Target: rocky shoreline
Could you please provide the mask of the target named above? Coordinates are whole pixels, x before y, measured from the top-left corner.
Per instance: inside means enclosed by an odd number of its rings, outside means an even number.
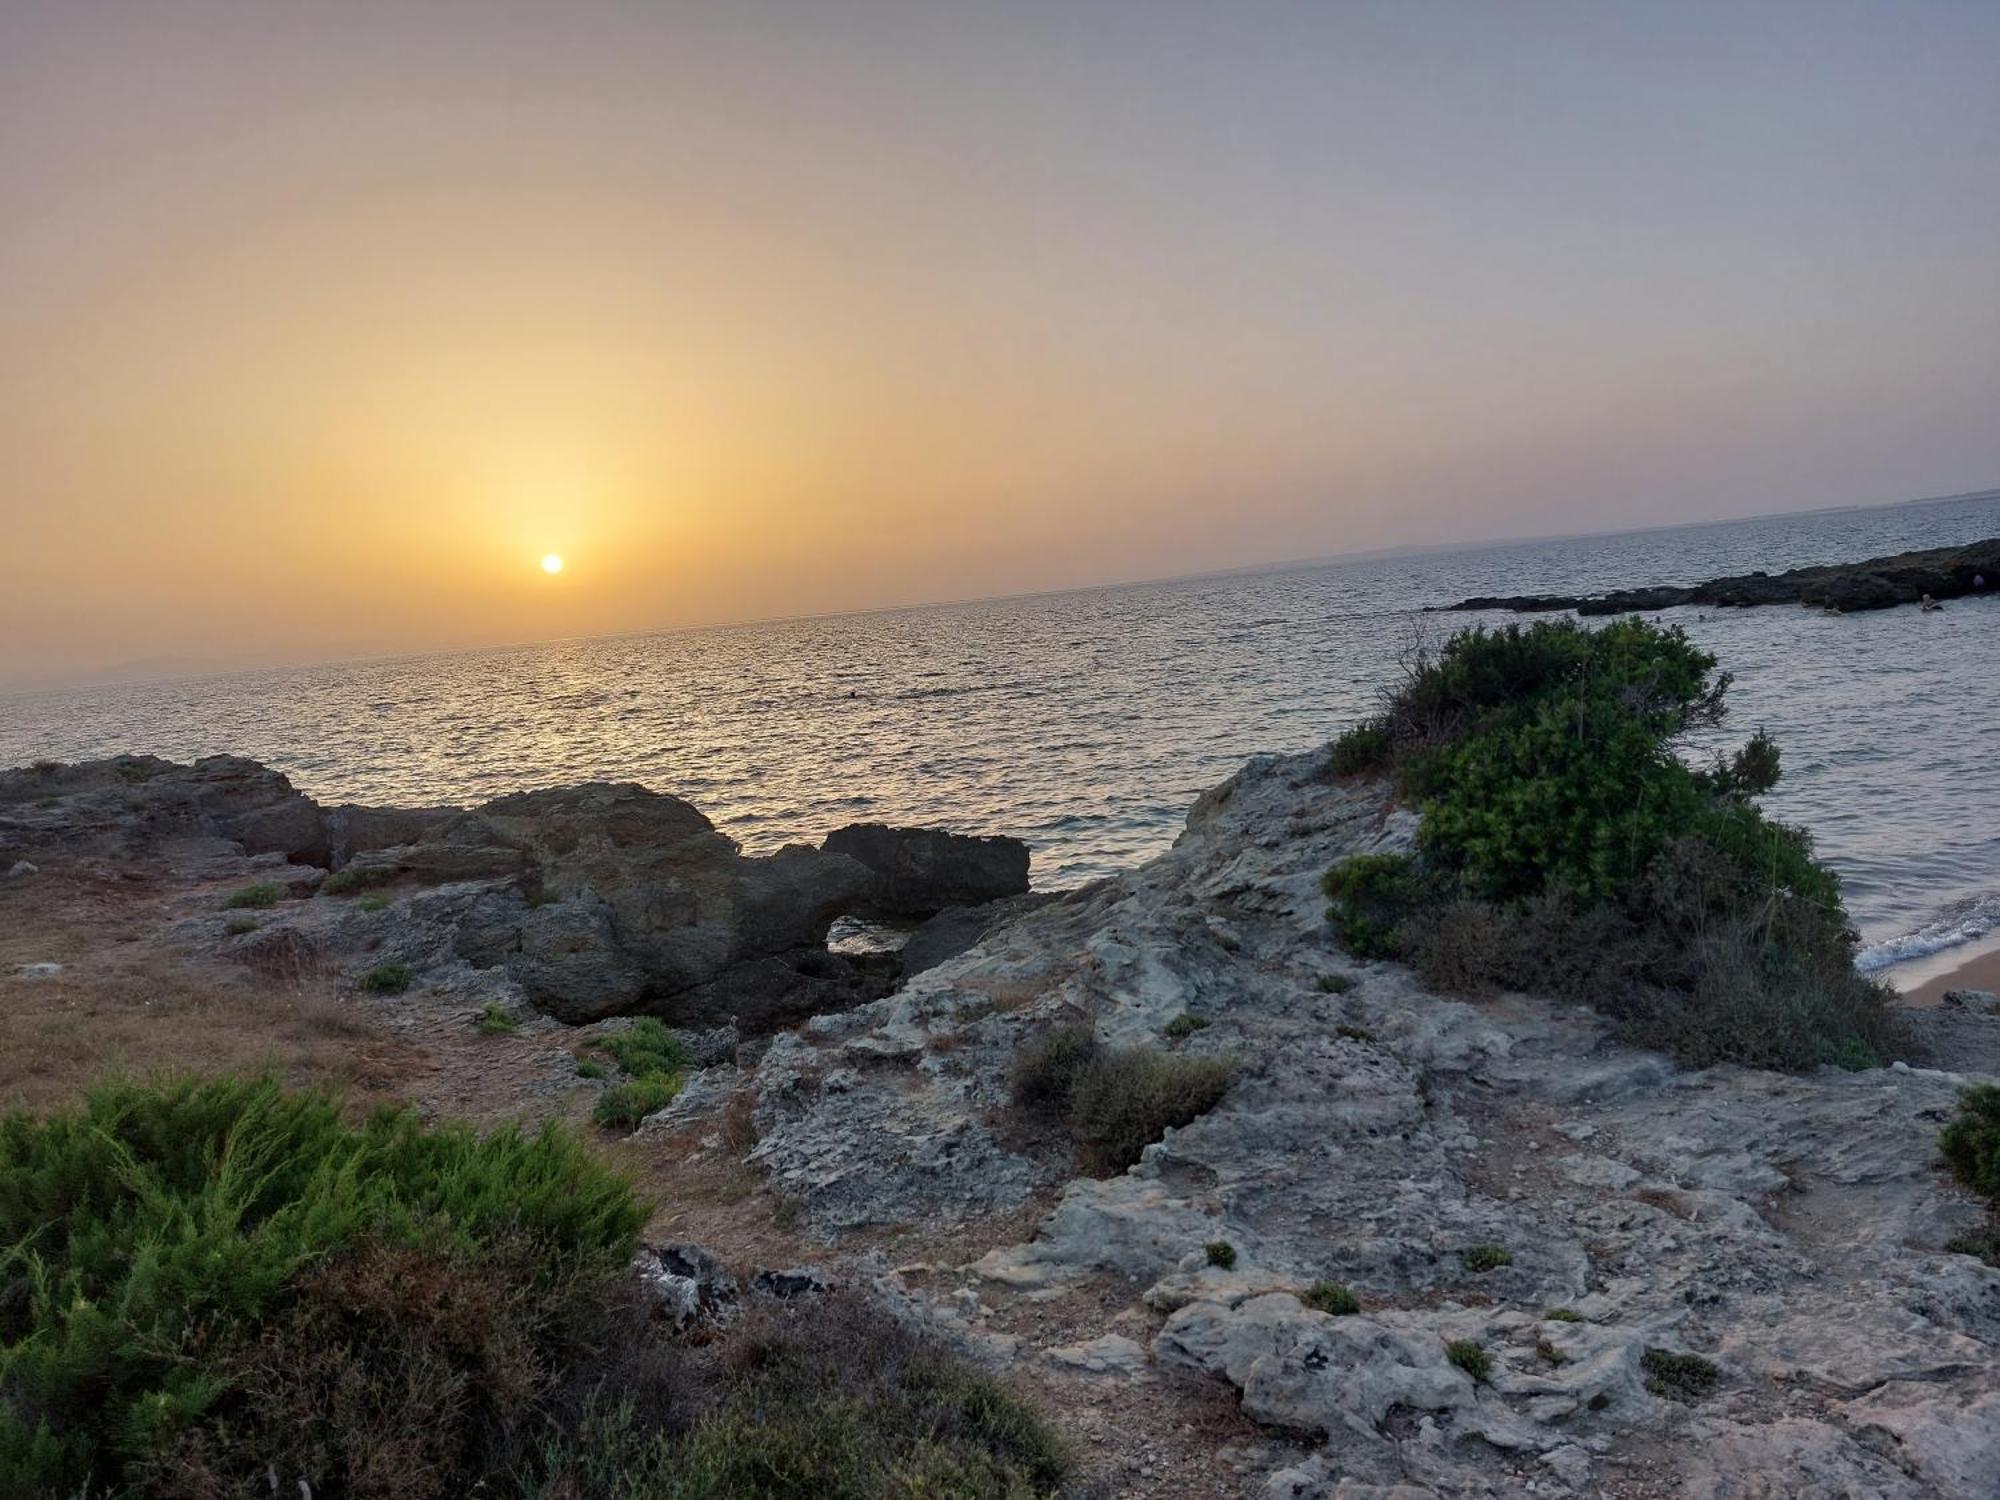
[[[1110,1495],[1335,1500],[1545,1496],[1988,1500],[2000,1490],[2000,1271],[1945,1247],[1982,1216],[1937,1168],[1936,1133],[1963,1086],[2000,1077],[2000,1019],[1960,1004],[1921,1014],[1926,1065],[1792,1076],[1726,1066],[1693,1071],[1615,1041],[1595,1013],[1515,993],[1475,1003],[1429,993],[1399,964],[1355,961],[1329,941],[1317,880],[1339,858],[1409,848],[1416,823],[1377,782],[1330,778],[1321,753],[1258,759],[1196,804],[1176,848],[1134,871],[1055,898],[1026,897],[1026,850],[932,833],[869,831],[755,861],[737,854],[691,806],[638,788],[593,786],[504,798],[469,812],[319,808],[253,762],[118,761],[0,775],[0,866],[151,864],[169,872],[158,940],[277,974],[330,971],[346,1002],[390,1027],[450,1013],[453,1045],[566,1059],[567,1021],[629,1008],[682,1025],[701,1066],[625,1148],[655,1163],[667,1202],[650,1257],[661,1297],[697,1317],[720,1270],[813,1263],[786,1286],[858,1286],[1033,1392],[1064,1424]],[[1067,1140],[1010,1107],[1009,1073],[1026,1040],[1081,1017],[1108,1041],[1231,1061],[1235,1076],[1218,1107],[1153,1144],[1129,1172],[1082,1176]],[[936,902],[934,953],[908,967],[826,953],[822,917],[871,910],[912,922]],[[509,1107],[527,1115],[597,1086],[545,1068]],[[529,1018],[519,1035],[473,1041],[464,1018],[496,1001]],[[280,890],[239,935],[222,898],[238,880]],[[390,955],[411,970],[406,992],[372,994],[356,973]],[[1349,1288],[1356,1311],[1327,1311],[1327,1284]],[[7,1004],[34,1005],[34,980],[12,979]]]
[[[1922,550],[1850,563],[1799,568],[1773,575],[1763,572],[1719,578],[1691,586],[1653,585],[1593,595],[1475,596],[1441,608],[1443,612],[1498,610],[1538,612],[1573,610],[1584,616],[1648,612],[1689,605],[1742,608],[1776,604],[1802,604],[1846,613],[1919,603],[1926,595],[1938,601],[2000,590],[2000,537],[1956,547]]]

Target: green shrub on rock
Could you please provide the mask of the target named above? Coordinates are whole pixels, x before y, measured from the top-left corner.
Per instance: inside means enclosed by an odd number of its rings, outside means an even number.
[[[1350,757],[1380,745],[1379,764],[1422,811],[1417,856],[1361,855],[1326,872],[1330,922],[1350,952],[1410,961],[1433,987],[1461,994],[1511,987],[1585,1001],[1613,1014],[1631,1038],[1699,1064],[1728,1060],[1780,1068],[1876,1066],[1902,1044],[1883,989],[1859,976],[1836,877],[1814,859],[1805,833],[1768,820],[1749,800],[1777,782],[1779,750],[1761,731],[1738,751],[1697,769],[1679,753],[1686,734],[1721,722],[1729,677],[1680,631],[1632,618],[1594,630],[1569,620],[1460,633],[1434,657],[1419,658]]]
[[[649,1116],[666,1107],[679,1093],[682,1081],[678,1075],[655,1073],[613,1085],[598,1096],[593,1108],[593,1118],[597,1124],[608,1129],[632,1129]]]
[[[1955,1178],[1968,1189],[1990,1199],[2000,1200],[2000,1086],[1987,1084],[1967,1089],[1961,1094],[1957,1116],[1941,1132],[1939,1145],[1942,1157]]]
[[[276,905],[283,895],[283,891],[277,884],[267,881],[260,881],[241,887],[230,894],[223,902],[223,910],[249,909],[266,909]]]
[[[1361,1304],[1350,1288],[1343,1284],[1323,1280],[1314,1282],[1300,1297],[1301,1303],[1309,1309],[1334,1316],[1347,1316],[1359,1314]]]

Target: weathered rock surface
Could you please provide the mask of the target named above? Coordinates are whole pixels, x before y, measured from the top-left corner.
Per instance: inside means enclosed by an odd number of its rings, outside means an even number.
[[[894,917],[930,918],[948,907],[969,907],[1029,891],[1029,846],[1015,838],[966,836],[935,829],[902,829],[872,823],[848,825],[831,833],[821,846],[825,852],[854,860],[876,877],[866,914]]]
[[[326,864],[328,842],[317,804],[294,789],[284,775],[240,756],[213,756],[185,767],[153,756],[130,755],[72,765],[42,765],[0,772],[0,848],[10,853],[55,847],[119,857],[150,853],[177,839],[227,840],[251,854],[274,852],[305,863]]]
[[[1918,603],[1925,593],[1940,601],[1980,593],[2000,593],[2000,537],[1958,547],[1922,550],[1851,563],[1798,568],[1774,575],[1763,572],[1720,578],[1692,586],[1656,585],[1592,595],[1475,596],[1446,607],[1450,611],[1507,610],[1518,612],[1576,611],[1584,616],[1654,611],[1678,606],[1749,607],[1772,604],[1805,604],[1852,612]]]
[[[1171,1403],[1177,1371],[1224,1384],[1256,1421],[1311,1441],[1311,1458],[1276,1460],[1246,1493],[1323,1500],[1336,1496],[1899,1496],[1992,1500],[2000,1486],[2000,1272],[1942,1247],[1981,1217],[1936,1169],[1936,1135],[1972,1072],[1920,1067],[1794,1077],[1729,1067],[1692,1071],[1615,1041],[1594,1014],[1517,995],[1474,1006],[1429,994],[1401,967],[1349,961],[1327,941],[1316,879],[1339,856],[1407,845],[1414,825],[1375,789],[1320,780],[1320,756],[1261,759],[1198,804],[1176,849],[1141,869],[1009,918],[893,995],[778,1036],[743,1083],[755,1093],[756,1160],[824,1237],[898,1224],[969,1226],[1036,1202],[1047,1206],[1031,1239],[1004,1239],[941,1280],[921,1276],[901,1292],[991,1356],[1093,1382],[1130,1381],[1135,1405]],[[1237,1061],[1237,1079],[1218,1108],[1149,1148],[1136,1168],[1110,1179],[1077,1178],[1064,1145],[1009,1111],[1006,1072],[1021,1041],[1056,1021],[1088,1015],[1108,1042],[1163,1045],[1166,1022],[1186,1012],[1210,1022],[1178,1046]],[[1701,1355],[1719,1372],[1711,1394],[1684,1400],[1658,1387],[1645,1364],[1650,1350]],[[979,1322],[993,1305],[1043,1306],[1086,1307],[1046,1344]],[[1363,1311],[1334,1317],[1300,1300],[1318,1280],[1351,1286]],[[1476,1342],[1492,1361],[1483,1381],[1450,1359],[1452,1342]],[[1956,1009],[1943,1039],[2000,1023]],[[1502,1246],[1510,1261],[1482,1272],[1468,1250]],[[1210,1241],[1234,1247],[1232,1269],[1207,1264]]]
[[[901,969],[893,957],[829,953],[825,939],[835,917],[857,913],[924,914],[1025,889],[1029,853],[1019,841],[869,825],[840,830],[823,850],[797,844],[767,856],[747,856],[690,803],[634,784],[595,783],[502,796],[473,809],[320,807],[278,773],[239,757],[213,757],[185,767],[147,756],[0,773],[0,869],[24,851],[47,849],[164,862],[182,880],[271,884],[295,899],[322,887],[332,899],[280,906],[242,933],[216,912],[189,931],[274,977],[390,962],[405,965],[422,984],[469,984],[461,970],[498,971],[513,988],[491,998],[511,1008],[519,997],[571,1024],[642,1010],[699,1027],[733,1021],[746,1032],[764,1032],[822,1010],[848,1008],[887,993]]]

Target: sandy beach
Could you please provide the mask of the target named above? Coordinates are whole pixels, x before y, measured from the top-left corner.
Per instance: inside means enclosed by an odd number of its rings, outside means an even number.
[[[1966,989],[2000,992],[2000,933],[1995,933],[1966,949],[1953,950],[1913,967],[1909,973],[1899,978],[1896,984],[1906,1003],[1920,1006],[1937,1005],[1948,991]]]

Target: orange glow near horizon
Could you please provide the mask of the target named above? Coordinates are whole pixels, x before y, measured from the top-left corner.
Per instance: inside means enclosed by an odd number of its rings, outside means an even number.
[[[95,7],[0,7],[0,690],[143,666],[199,669],[474,646],[1063,588],[1414,544],[1587,530],[1961,490],[2000,481],[2000,299],[1987,165],[1999,151],[1981,16],[1942,7],[1863,48],[1868,85],[1839,96],[1875,165],[1850,182],[1814,97],[1790,100],[1742,58],[1791,67],[1791,36],[1732,10],[1726,54],[1703,18],[1606,16],[1586,67],[1563,17],[1429,19],[1422,7],[1071,8],[729,7],[405,7],[363,1],[344,7]],[[1668,35],[1709,61],[1677,74]]]

